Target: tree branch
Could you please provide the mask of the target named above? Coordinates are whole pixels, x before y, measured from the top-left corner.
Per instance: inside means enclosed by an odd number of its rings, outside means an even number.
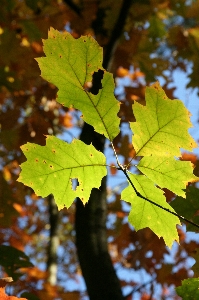
[[[113,56],[116,44],[118,40],[121,36],[123,33],[126,20],[130,8],[133,2],[133,0],[124,0],[121,8],[120,13],[113,29],[111,36],[107,45],[106,45],[104,58],[103,62],[103,66],[106,70],[110,64],[111,58]]]
[[[64,0],[65,4],[71,8],[69,9],[72,9],[77,15],[81,16],[81,9],[71,0]]]

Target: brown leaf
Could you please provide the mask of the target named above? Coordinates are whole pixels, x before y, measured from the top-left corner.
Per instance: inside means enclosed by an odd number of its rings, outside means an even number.
[[[184,161],[190,161],[194,164],[196,164],[197,159],[197,155],[196,155],[192,153],[188,153],[184,152],[183,154],[182,152],[182,155],[180,159]]]
[[[110,166],[110,171],[111,175],[116,175],[117,171],[117,166],[113,163],[111,163]]]

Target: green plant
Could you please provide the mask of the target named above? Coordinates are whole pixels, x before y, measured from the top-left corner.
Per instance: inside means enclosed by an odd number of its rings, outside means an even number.
[[[130,171],[132,164],[122,165],[119,160],[113,145],[113,140],[120,132],[119,126],[120,120],[117,115],[120,105],[114,96],[114,84],[113,75],[102,68],[102,49],[91,36],[83,36],[76,40],[67,32],[61,33],[51,28],[48,39],[44,41],[44,51],[47,56],[38,59],[42,77],[57,86],[59,90],[57,101],[67,107],[73,107],[82,111],[82,117],[85,122],[93,126],[95,130],[110,140],[117,162],[117,169],[122,171],[128,180],[129,186],[122,191],[121,198],[126,201],[131,203],[132,207],[129,216],[129,222],[138,230],[149,226],[170,248],[174,240],[178,241],[176,225],[180,223],[179,216],[166,201],[162,188],[166,188],[182,197],[186,197],[185,190],[187,183],[199,180],[193,173],[191,162],[179,160],[181,148],[191,151],[198,146],[188,132],[191,125],[188,111],[180,100],[170,100],[157,82],[146,89],[146,107],[136,102],[133,106],[133,112],[137,122],[129,123],[133,133],[133,146],[135,150],[135,157],[143,157],[136,166],[143,175],[133,174]],[[22,170],[18,180],[33,189],[37,195],[44,197],[50,194],[54,195],[56,203],[59,209],[70,206],[77,196],[86,204],[89,199],[92,188],[99,188],[102,179],[107,173],[106,157],[91,145],[87,145],[77,139],[69,144],[53,136],[46,136],[46,147],[28,143],[21,147],[27,159],[22,165]],[[102,85],[97,95],[92,94],[87,87],[93,82],[93,74],[100,70],[103,74]],[[78,180],[78,186],[74,189],[72,185],[73,180]]]

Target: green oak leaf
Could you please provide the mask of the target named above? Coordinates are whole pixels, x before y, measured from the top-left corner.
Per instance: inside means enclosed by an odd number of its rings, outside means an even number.
[[[41,76],[58,87],[59,88],[57,101],[67,107],[73,107],[82,111],[84,121],[93,126],[96,131],[112,141],[119,133],[119,126],[120,120],[116,113],[118,113],[120,104],[114,97],[114,90],[115,86],[112,74],[105,71],[102,66],[102,49],[94,39],[90,36],[83,36],[78,39],[73,38],[71,34],[66,32],[62,33],[52,28],[49,31],[48,39],[43,41],[44,45],[44,52],[47,57],[37,58],[38,63],[41,70]],[[91,82],[93,73],[98,71],[99,69],[103,70],[102,88],[101,88],[96,96],[86,89],[86,84]]]
[[[182,216],[192,221],[197,224],[199,224],[199,216],[196,214],[199,209],[199,189],[195,187],[191,186],[188,186],[186,190],[186,199],[183,198],[178,196],[173,200],[170,204],[177,213]],[[187,224],[187,230],[190,231],[196,231],[196,227],[191,224]]]
[[[137,230],[148,227],[159,237],[163,237],[164,240],[167,246],[171,247],[174,240],[179,241],[176,225],[180,223],[179,219],[175,216],[167,212],[147,201],[137,196],[131,185],[130,185],[122,191],[121,198],[126,201],[131,203],[132,207],[128,219],[129,221],[135,228]],[[163,191],[154,186],[154,184],[149,179],[142,175],[134,175],[132,174],[129,176],[135,187],[138,192],[145,197],[170,210],[174,211],[167,202],[163,194]]]
[[[46,141],[46,146],[42,146],[31,143],[24,144],[21,148],[27,159],[27,161],[21,165],[22,170],[20,175],[18,181],[32,188],[38,196],[46,197],[50,194],[53,194],[58,208],[61,209],[66,206],[68,208],[72,203],[76,197],[80,198],[84,204],[89,200],[90,195],[92,188],[100,188],[102,178],[107,175],[106,164],[106,159],[103,153],[96,150],[93,145],[85,145],[82,141],[74,139],[71,145],[53,136],[47,136]],[[72,180],[78,180],[79,184],[74,191],[72,187]]]
[[[178,287],[175,288],[176,291],[178,295],[182,297],[183,300],[194,300],[199,299],[199,278],[189,278],[182,281],[182,285]]]
[[[146,107],[136,102],[133,104],[133,111],[137,122],[129,123],[134,134],[133,139],[133,145],[136,152],[137,156],[149,156],[153,155],[160,156],[180,156],[180,148],[182,148],[190,151],[197,146],[197,144],[187,131],[192,125],[190,121],[190,114],[183,104],[181,100],[170,100],[166,95],[164,91],[160,86],[158,82],[149,87],[146,88]]]
[[[183,189],[185,189],[188,182],[194,182],[199,180],[193,173],[193,168],[191,162],[187,161],[183,161],[177,160],[171,157],[161,157],[148,156],[143,157],[137,166],[138,169],[150,179],[162,188],[166,188],[180,196],[185,197],[185,193]]]

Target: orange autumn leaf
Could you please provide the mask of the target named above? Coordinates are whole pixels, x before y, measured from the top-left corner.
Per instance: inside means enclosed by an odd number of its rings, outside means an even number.
[[[31,199],[34,200],[38,200],[40,198],[33,192],[31,195]]]
[[[11,173],[8,167],[6,165],[3,169],[3,175],[5,180],[8,181],[11,179]]]
[[[117,217],[119,218],[123,218],[127,215],[126,212],[121,211],[117,211],[119,212],[116,212]]]
[[[39,298],[42,299],[54,300],[58,296],[57,293],[57,288],[56,286],[52,286],[49,282],[47,282],[43,285],[43,289],[38,291]]]
[[[8,277],[0,279],[0,299],[3,300],[28,300],[25,298],[19,298],[14,296],[10,296],[6,295],[5,290],[5,288],[7,284],[8,283],[13,281],[12,277]]]
[[[37,42],[32,42],[31,45],[32,48],[35,53],[42,53],[43,51],[42,45]]]
[[[31,267],[33,268],[29,268],[28,271],[26,268],[26,273],[29,277],[32,280],[37,279],[35,280],[45,279],[47,276],[47,272],[45,271],[43,271],[36,267]],[[23,269],[22,270],[23,272]]]
[[[113,163],[111,163],[110,166],[110,171],[111,175],[115,175],[117,172],[117,168],[115,164]]]
[[[117,71],[117,76],[119,77],[123,77],[128,76],[129,72],[129,70],[122,67],[119,67]]]
[[[184,152],[183,154],[182,152],[182,157],[180,159],[184,161],[191,161],[194,165],[196,163],[197,159],[197,155],[190,153],[188,153]]]
[[[142,293],[141,300],[152,300],[155,298],[150,297],[152,296],[146,293],[144,293],[143,295]]]
[[[23,208],[23,206],[17,203],[13,203],[13,206],[18,213],[22,216],[25,216],[26,214]]]
[[[136,80],[140,77],[144,77],[146,75],[144,73],[138,70],[135,71],[135,72],[130,75],[130,77],[132,80]]]
[[[133,93],[130,97],[130,99],[134,101],[138,101],[140,99],[137,95],[133,95]]]
[[[72,121],[72,117],[69,113],[65,113],[65,115],[61,116],[59,116],[59,120],[62,125],[67,128],[71,128],[73,126]]]

